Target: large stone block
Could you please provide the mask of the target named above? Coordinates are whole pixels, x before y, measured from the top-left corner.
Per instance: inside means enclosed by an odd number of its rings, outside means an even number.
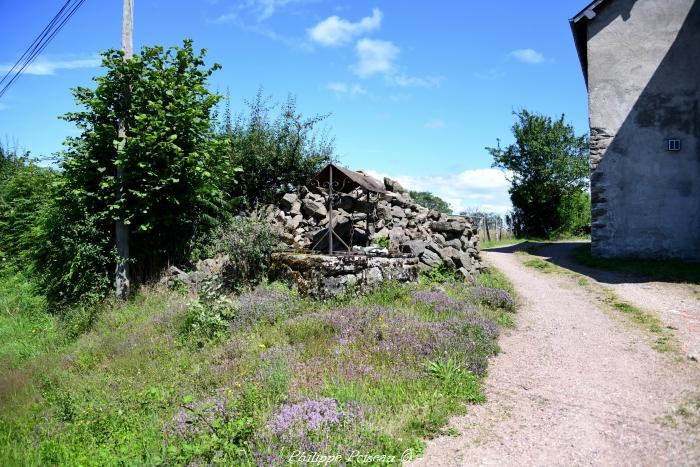
[[[402,282],[417,281],[418,267],[418,258],[397,258],[377,257],[362,255],[328,255],[293,253],[273,253],[270,274],[273,279],[285,281],[290,285],[297,288],[301,294],[323,299],[329,298],[347,293],[366,293],[378,287],[385,281],[391,280]]]

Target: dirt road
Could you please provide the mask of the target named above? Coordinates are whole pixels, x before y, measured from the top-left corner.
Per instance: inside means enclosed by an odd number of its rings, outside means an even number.
[[[486,385],[488,402],[470,407],[468,415],[452,419],[451,426],[460,433],[456,436],[443,436],[430,441],[423,457],[410,465],[562,465],[700,465],[700,365],[675,352],[661,353],[653,349],[647,334],[597,300],[570,275],[543,273],[523,265],[521,257],[510,252],[485,252],[486,260],[503,272],[515,286],[522,302],[516,321],[516,327],[501,339],[502,353],[491,362]],[[557,256],[559,246],[549,251],[542,250],[537,254]]]

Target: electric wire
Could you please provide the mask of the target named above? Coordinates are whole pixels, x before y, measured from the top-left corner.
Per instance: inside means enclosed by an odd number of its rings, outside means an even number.
[[[0,97],[2,97],[23,72],[43,51],[53,39],[63,28],[67,22],[71,19],[86,0],[67,0],[58,12],[32,43],[15,64],[0,81],[1,84],[11,77],[0,90]]]

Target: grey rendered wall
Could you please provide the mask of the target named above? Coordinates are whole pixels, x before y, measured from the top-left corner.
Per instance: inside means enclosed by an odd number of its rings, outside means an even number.
[[[588,65],[591,138],[592,226],[593,254],[606,257],[631,256],[700,258],[700,0],[609,0],[588,25]],[[666,140],[670,138],[683,140],[681,152],[668,152]]]

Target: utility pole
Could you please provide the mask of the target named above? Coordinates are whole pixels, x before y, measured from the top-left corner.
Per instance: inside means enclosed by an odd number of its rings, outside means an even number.
[[[130,290],[131,282],[131,276],[128,262],[130,257],[129,246],[129,227],[121,218],[116,220],[115,229],[115,239],[118,257],[115,274],[115,286],[116,296],[118,300],[123,300],[127,298]],[[131,58],[133,54],[133,0],[123,0],[122,32],[121,37],[121,47],[124,54],[124,60]],[[118,126],[118,136],[120,147],[125,147],[126,131],[124,120],[120,120]],[[124,168],[117,165],[116,172],[117,179],[121,181],[124,176]],[[120,182],[119,194],[122,199],[124,196],[124,187]],[[124,98],[128,98],[127,94]]]

